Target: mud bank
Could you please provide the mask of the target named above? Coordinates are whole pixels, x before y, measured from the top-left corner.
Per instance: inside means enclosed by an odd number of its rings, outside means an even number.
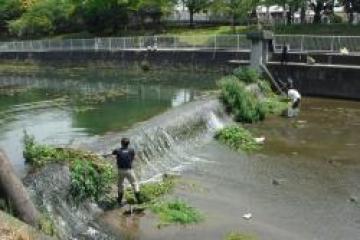
[[[205,221],[200,224],[186,227],[180,226],[171,226],[158,229],[156,217],[148,213],[144,216],[124,217],[116,211],[106,213],[102,219],[112,231],[127,239],[171,239],[175,240],[194,239],[223,239],[227,233],[234,231],[250,234],[256,239],[275,240],[301,240],[308,239],[331,240],[355,240],[360,234],[360,206],[359,202],[360,190],[357,185],[360,175],[359,148],[359,124],[360,118],[359,103],[355,102],[314,99],[305,99],[300,117],[296,119],[269,118],[262,123],[251,126],[252,131],[265,135],[267,140],[262,151],[254,155],[238,154],[214,141],[192,149],[185,153],[202,160],[183,171],[182,178],[196,188],[180,185],[172,197],[186,200],[205,214]],[[252,213],[252,218],[246,221],[242,216],[246,213]]]

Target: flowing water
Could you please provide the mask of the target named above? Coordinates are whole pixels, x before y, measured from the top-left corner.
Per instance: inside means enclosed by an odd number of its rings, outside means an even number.
[[[186,228],[175,226],[160,229],[156,228],[157,219],[149,213],[144,216],[123,216],[117,209],[103,214],[99,220],[102,227],[96,230],[108,231],[122,239],[221,239],[230,231],[248,232],[266,240],[314,240],[357,240],[360,235],[360,189],[358,185],[360,178],[360,134],[360,103],[356,102],[308,98],[304,99],[300,116],[294,119],[271,117],[261,123],[247,126],[258,136],[265,136],[266,140],[262,150],[254,154],[235,153],[212,139],[213,132],[230,122],[216,98],[203,97],[204,91],[215,89],[214,81],[218,76],[212,74],[160,72],[129,74],[125,72],[114,71],[98,72],[89,70],[91,74],[80,74],[69,71],[62,75],[49,73],[38,76],[2,76],[0,102],[0,145],[11,158],[18,172],[24,172],[21,140],[24,128],[42,142],[54,144],[63,144],[90,149],[99,153],[107,153],[118,146],[121,137],[130,136],[140,160],[135,169],[143,181],[149,181],[168,171],[181,171],[184,180],[198,186],[198,190],[190,190],[186,187],[177,189],[175,196],[186,199],[205,213],[205,221],[197,226]],[[60,205],[49,198],[46,207],[58,209],[58,215],[68,223],[69,235],[80,230],[94,232],[83,218],[75,212],[62,200]],[[254,217],[250,220],[245,220],[240,216],[250,212]],[[71,222],[78,223],[82,228],[72,226]],[[50,184],[53,174],[47,174]]]
[[[47,71],[36,74],[0,76],[0,147],[3,148],[12,161],[17,172],[22,175],[25,169],[24,160],[22,156],[22,139],[24,130],[33,135],[39,142],[58,145],[70,145],[74,143],[85,141],[89,138],[111,132],[123,131],[138,123],[157,115],[171,108],[193,100],[207,90],[214,89],[215,79],[219,76],[215,74],[187,73],[165,71],[157,72],[143,72],[139,70],[121,70],[112,69],[99,70],[87,69],[80,71],[69,69],[62,69],[54,71]]]
[[[360,146],[360,102],[309,98],[303,100],[301,115],[294,119],[271,117],[261,123],[247,126],[258,136],[265,136],[266,140],[262,150],[258,153],[248,155],[234,152],[212,140],[199,146],[188,149],[182,153],[203,160],[192,164],[191,168],[184,169],[182,179],[197,187],[189,189],[186,184],[177,189],[175,197],[187,200],[205,214],[205,221],[194,227],[183,228],[175,226],[156,229],[158,219],[150,214],[143,216],[123,216],[117,211],[107,212],[101,219],[111,231],[126,239],[223,239],[228,232],[246,232],[261,239],[272,240],[354,240],[360,237],[360,189],[358,185],[360,178]],[[253,217],[249,221],[242,218],[244,213],[251,213]]]

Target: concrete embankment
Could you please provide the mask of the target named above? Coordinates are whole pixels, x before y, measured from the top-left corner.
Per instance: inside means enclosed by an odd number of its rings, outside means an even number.
[[[145,62],[151,67],[157,68],[166,66],[179,68],[183,66],[197,70],[201,70],[204,69],[208,71],[210,66],[212,71],[229,71],[232,67],[228,60],[238,59],[247,60],[249,59],[249,51],[224,51],[202,50],[160,50],[156,51],[138,50],[126,50],[124,51],[64,51],[42,52],[6,52],[0,53],[0,60],[4,60],[33,61],[38,63],[55,64],[84,64],[98,62],[111,62],[120,66],[125,66],[132,65],[135,63],[141,64]]]
[[[144,50],[106,51],[76,51],[68,52],[64,51],[44,52],[6,52],[0,53],[0,60],[3,62],[33,62],[37,64],[66,65],[66,66],[83,65],[89,64],[93,66],[97,64],[101,65],[109,63],[116,67],[123,68],[136,64],[145,68],[155,69],[167,67],[168,68],[183,69],[195,71],[223,72],[226,73],[231,72],[233,68],[239,65],[247,65],[250,57],[248,51],[226,51],[200,50],[187,50],[166,50],[150,51]],[[278,82],[286,82],[289,77],[294,81],[295,85],[303,95],[350,99],[360,99],[360,59],[360,55],[346,55],[322,53],[312,53],[311,57],[315,59],[316,63],[311,65],[306,63],[308,54],[300,53],[292,53],[288,55],[288,62],[285,66],[280,64],[281,54],[275,54],[271,57],[268,67],[270,71]]]

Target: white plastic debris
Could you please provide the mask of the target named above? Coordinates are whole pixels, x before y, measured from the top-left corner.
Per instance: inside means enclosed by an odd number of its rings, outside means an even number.
[[[252,214],[251,213],[247,213],[242,216],[245,220],[250,220],[252,218]]]
[[[263,136],[261,137],[254,138],[255,142],[259,144],[263,144],[265,141],[265,137]]]

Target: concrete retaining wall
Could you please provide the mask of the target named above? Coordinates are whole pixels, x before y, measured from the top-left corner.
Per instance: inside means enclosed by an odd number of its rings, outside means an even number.
[[[345,66],[321,66],[311,65],[293,66],[295,65],[282,66],[278,64],[270,64],[267,66],[277,80],[284,81],[289,77],[293,80],[295,86],[303,95],[328,97],[350,99],[360,99],[360,68],[353,68]]]
[[[101,51],[91,52],[87,51],[59,52],[13,52],[0,53],[0,59],[3,60],[21,60],[19,61],[29,60],[42,63],[51,64],[56,64],[60,63],[65,64],[82,64],[107,61],[124,66],[131,64],[147,61],[152,67],[173,67],[190,66],[195,69],[204,69],[216,71],[228,71],[234,67],[228,62],[236,59],[249,60],[249,52],[234,52],[224,51],[220,52],[208,51],[167,51],[163,50],[154,52],[142,51],[127,51],[115,51],[117,52]]]

